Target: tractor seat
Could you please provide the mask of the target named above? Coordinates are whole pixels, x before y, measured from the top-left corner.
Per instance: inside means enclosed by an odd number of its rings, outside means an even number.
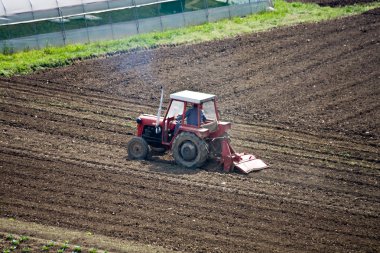
[[[210,132],[211,133],[216,132],[218,128],[218,122],[216,121],[212,121],[212,122],[201,125],[202,128],[205,128],[209,130]]]

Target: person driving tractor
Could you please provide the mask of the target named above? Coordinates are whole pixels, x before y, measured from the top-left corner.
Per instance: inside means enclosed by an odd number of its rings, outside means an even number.
[[[188,125],[191,125],[198,126],[198,111],[199,105],[197,104],[193,104],[192,108],[188,109],[185,114],[185,118]],[[174,133],[176,133],[181,125],[182,115],[178,115],[176,119],[177,121]],[[200,115],[201,123],[203,123],[207,120],[202,109],[200,112]]]

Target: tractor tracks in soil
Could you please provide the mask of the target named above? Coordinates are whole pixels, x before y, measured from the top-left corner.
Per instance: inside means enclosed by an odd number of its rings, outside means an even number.
[[[232,132],[232,142],[236,149],[251,152],[270,162],[271,168],[262,172],[246,176],[201,170],[191,171],[179,168],[166,157],[146,162],[126,160],[125,144],[134,132],[134,117],[143,112],[154,112],[154,106],[137,105],[119,98],[103,96],[101,92],[82,90],[78,93],[68,90],[55,88],[50,90],[46,84],[12,83],[1,82],[1,112],[0,124],[2,135],[0,148],[3,180],[2,190],[9,194],[1,203],[9,208],[1,211],[29,220],[71,228],[92,229],[108,235],[153,243],[157,240],[145,239],[151,235],[168,238],[161,241],[161,245],[182,244],[181,248],[201,249],[202,239],[207,240],[208,250],[217,247],[221,238],[226,242],[223,248],[238,247],[239,251],[246,251],[255,246],[263,249],[274,250],[273,246],[295,250],[300,249],[302,243],[289,246],[286,241],[273,239],[283,237],[282,231],[272,227],[288,228],[286,232],[306,240],[313,240],[306,234],[322,235],[326,233],[334,234],[339,226],[338,246],[343,247],[346,241],[355,238],[359,245],[369,243],[376,238],[368,233],[378,231],[374,221],[379,220],[379,180],[378,147],[356,141],[354,145],[340,136],[326,137],[293,131],[274,125],[235,123]],[[299,220],[303,225],[304,236],[296,235]],[[260,243],[246,244],[254,236]],[[352,221],[347,220],[341,213],[354,217]],[[368,221],[364,224],[355,221],[364,218]],[[87,203],[85,199],[96,199],[95,203]],[[319,247],[324,244],[328,248],[328,242],[318,242]],[[181,227],[173,227],[173,223],[182,223]],[[234,242],[228,235],[234,235]],[[220,216],[224,219],[220,225]],[[16,184],[18,189],[11,189]],[[217,232],[217,237],[210,236]],[[316,246],[311,244],[309,250]],[[44,216],[50,217],[43,221]],[[239,227],[233,226],[237,222]]]
[[[123,135],[130,135],[134,133],[134,119],[142,110],[153,112],[155,108],[146,106],[140,106],[138,110],[132,110],[128,108],[137,108],[133,105],[124,101],[121,106],[117,107],[111,104],[115,100],[101,101],[94,101],[84,104],[83,100],[93,95],[85,95],[77,98],[82,102],[76,103],[71,95],[59,95],[59,101],[48,101],[52,94],[44,90],[37,95],[31,95],[29,91],[20,91],[20,87],[11,87],[18,95],[11,94],[7,91],[7,101],[3,101],[2,108],[5,117],[12,118],[7,123],[17,126],[16,116],[21,115],[40,118],[64,125],[66,129],[75,128],[79,125],[95,131]],[[375,145],[371,146],[353,141],[349,141],[355,145],[346,146],[347,142],[343,141],[338,137],[325,138],[285,130],[275,126],[250,125],[235,123],[232,134],[239,140],[252,140],[256,145],[258,150],[266,150],[268,146],[277,147],[276,151],[296,155],[300,155],[297,151],[301,148],[303,152],[303,156],[313,157],[319,153],[321,160],[325,159],[330,160],[357,164],[361,162],[362,167],[372,168],[374,163],[378,162],[377,150],[379,146]],[[38,129],[38,122],[34,124],[30,122],[29,128]],[[250,148],[254,147],[246,142],[240,146]],[[26,108],[21,105],[28,102],[28,107]],[[313,154],[306,154],[308,150]],[[319,145],[319,149],[314,148]],[[98,110],[101,105],[101,111]],[[123,138],[116,138],[119,140]]]
[[[127,225],[141,222],[141,217],[147,215],[146,210],[154,204],[157,210],[157,199],[161,199],[159,206],[163,205],[170,210],[177,210],[179,220],[189,217],[196,219],[204,218],[206,224],[221,222],[212,215],[232,216],[233,221],[223,221],[232,225],[236,217],[252,221],[274,222],[266,217],[277,217],[283,213],[291,216],[295,215],[301,220],[307,220],[311,218],[303,210],[307,205],[308,209],[330,209],[325,206],[315,206],[279,196],[273,196],[236,189],[233,185],[229,186],[214,185],[210,182],[204,183],[195,182],[191,180],[178,178],[160,173],[143,172],[134,166],[118,166],[61,157],[44,154],[38,151],[23,150],[19,149],[2,149],[4,164],[21,169],[11,172],[10,178],[4,186],[12,187],[15,182],[19,187],[11,191],[11,203],[3,202],[17,206],[18,212],[31,208],[35,211],[27,211],[29,217],[38,216],[49,213],[61,217],[69,216],[69,222],[64,219],[59,221],[61,225],[73,226],[74,221],[78,222],[74,214],[81,216],[86,213],[85,219],[100,225],[102,219],[98,217],[97,212],[115,215],[114,207],[128,217]],[[318,220],[323,219],[327,225],[332,221],[336,223],[346,223],[345,219],[341,217],[340,211],[347,211],[353,215],[365,215],[369,220],[378,218],[370,214],[357,213],[352,210],[338,210],[334,207],[328,216],[317,217]],[[331,232],[328,227],[315,225],[310,222],[304,225],[306,230],[320,230],[320,232]],[[156,221],[143,219],[152,226],[144,227],[151,232],[153,225],[164,229],[163,224]],[[87,206],[82,199],[94,199],[103,205]],[[279,203],[285,206],[295,204],[298,208],[293,207],[288,212],[272,203]],[[365,239],[366,235],[349,231],[340,231],[348,236],[352,235]],[[107,223],[114,230],[118,220],[107,217]],[[290,221],[288,219],[276,221],[277,225],[288,226]],[[59,194],[70,196],[70,202],[62,201]],[[211,233],[219,230],[218,226],[214,224],[207,231]],[[192,210],[200,210],[208,215],[194,214]],[[248,224],[239,226],[250,231],[252,227]],[[23,157],[21,162],[6,156]],[[39,175],[35,175],[35,169],[44,170]],[[70,189],[70,193],[62,192],[61,186],[65,189]],[[376,230],[376,226],[369,229],[368,225],[363,225],[368,229]],[[115,201],[113,196],[123,196]],[[255,212],[246,214],[247,209]],[[72,199],[71,193],[79,199]],[[194,226],[186,229],[197,230]],[[262,231],[269,230],[264,225]],[[50,183],[54,177],[54,186]],[[203,200],[198,200],[201,193]],[[39,199],[43,199],[44,203],[40,203]],[[60,205],[70,205],[64,208]],[[82,229],[92,229],[83,226]],[[106,229],[100,232],[110,232]],[[275,234],[279,232],[267,231]],[[188,200],[184,203],[181,199]],[[108,178],[102,178],[105,174]],[[27,195],[25,189],[29,189]],[[91,215],[94,210],[95,214]]]
[[[139,224],[141,217],[147,215],[146,211],[136,211],[148,209],[153,205],[157,208],[157,200],[160,195],[165,198],[160,200],[160,206],[164,205],[169,210],[176,210],[179,222],[187,217],[199,219],[203,214],[191,214],[192,210],[200,210],[207,214],[200,223],[220,222],[217,217],[212,216],[216,214],[235,217],[227,223],[232,225],[236,218],[247,219],[251,221],[272,222],[268,217],[272,216],[277,217],[284,212],[293,215],[297,215],[298,219],[308,219],[307,214],[302,212],[303,204],[297,203],[299,210],[293,208],[288,212],[264,203],[280,200],[257,194],[249,194],[235,189],[231,192],[227,187],[213,186],[209,184],[192,183],[187,180],[175,180],[171,177],[137,171],[135,166],[128,168],[122,167],[116,172],[115,165],[109,166],[102,164],[93,164],[89,162],[70,161],[65,158],[50,157],[35,151],[34,158],[31,151],[22,154],[18,149],[13,153],[9,150],[2,150],[3,154],[13,155],[24,158],[21,164],[7,159],[7,165],[14,165],[19,169],[24,167],[26,162],[29,172],[24,169],[11,175],[14,181],[7,180],[7,184],[17,183],[19,188],[10,192],[14,195],[14,201],[5,204],[11,204],[17,206],[17,212],[29,214],[29,218],[49,213],[61,217],[69,216],[68,220],[60,218],[59,223],[63,225],[73,226],[73,222],[76,218],[74,214],[81,216],[85,214],[86,218],[99,225],[102,224],[96,213],[108,213],[114,215],[114,207],[118,206],[117,210],[123,210],[122,215],[128,215],[128,224],[123,221],[124,226]],[[95,198],[103,205],[87,208],[82,199]],[[69,202],[60,203],[60,194],[71,196],[71,194],[78,195],[78,201],[71,198]],[[71,189],[72,193],[65,193],[50,182],[51,178],[58,178],[53,182],[67,189]],[[118,224],[117,220],[107,217],[107,224],[112,226],[112,232]],[[153,223],[154,226],[163,229],[163,225],[159,222],[144,218],[145,222]],[[326,223],[331,221],[338,222],[337,217],[329,216],[324,218]],[[196,203],[200,193],[207,201]],[[29,189],[26,199],[20,199],[18,193],[25,196],[25,189]],[[210,227],[208,232],[220,230],[215,224]],[[219,204],[223,204],[227,207],[232,206],[241,206],[232,211]],[[35,169],[44,169],[40,176],[35,175]],[[292,225],[285,221],[275,222],[284,226]],[[120,200],[112,201],[112,196],[123,196]],[[37,199],[29,199],[30,195],[44,200],[42,204]],[[254,211],[257,216],[244,213],[248,210]],[[53,163],[54,169],[43,165],[46,163]],[[246,229],[252,229],[249,224],[240,226]],[[309,223],[304,226],[310,226],[310,230],[317,229]],[[317,230],[330,231],[325,227],[321,227]],[[104,170],[112,171],[113,178]],[[111,185],[115,187],[114,191],[107,189]],[[89,215],[93,209],[95,209],[95,215]],[[31,185],[30,181],[34,182],[39,187]],[[356,237],[366,237],[363,235],[355,234]],[[262,231],[269,230],[264,225]],[[90,227],[82,227],[82,229],[94,229]],[[265,238],[256,237],[264,242]],[[66,170],[67,166],[75,170]],[[38,154],[42,159],[35,159]],[[188,189],[191,195],[185,194]],[[143,228],[152,229],[149,225]],[[123,176],[126,172],[130,177]],[[180,200],[186,198],[186,203]],[[102,234],[108,231],[102,229]],[[177,197],[167,198],[168,195]],[[106,174],[108,178],[101,178]],[[65,208],[60,206],[70,205]],[[148,193],[154,192],[154,196]],[[186,228],[192,230],[197,228]],[[60,162],[64,166],[59,166]],[[231,198],[231,194],[236,197]],[[211,203],[216,203],[214,207]],[[29,210],[31,207],[34,211]]]
[[[362,15],[341,20],[282,29],[272,32],[197,45],[135,53],[84,62],[73,66],[10,79],[0,79],[0,212],[2,216],[49,225],[84,231],[190,252],[252,252],[256,251],[307,252],[375,251],[379,248],[380,172],[378,130],[367,126],[376,126],[377,100],[378,60],[375,56],[378,49],[378,20],[375,15]],[[271,165],[268,169],[247,175],[220,173],[212,164],[202,169],[188,170],[175,165],[170,155],[154,156],[148,161],[128,161],[125,145],[135,132],[135,117],[142,113],[156,113],[157,95],[153,88],[166,81],[168,93],[182,89],[199,89],[219,95],[221,112],[234,121],[231,132],[233,147],[238,151],[252,153]],[[244,120],[238,113],[248,116]]]
[[[349,182],[358,187],[368,188],[376,192],[377,186],[370,181],[376,182],[373,178],[378,179],[378,148],[357,142],[353,145],[349,145],[341,138],[327,138],[289,131],[273,126],[248,125],[241,123],[234,125],[232,133],[234,146],[241,150],[253,151],[261,157],[268,160],[273,167],[281,168],[279,173],[286,175],[291,174],[291,178],[301,178],[293,182],[288,180],[283,182],[284,185],[291,183],[299,186],[303,184],[300,173],[303,177],[318,178],[321,168],[324,173],[324,181],[329,182],[329,187],[341,188],[340,181]],[[91,103],[83,103],[90,95],[68,96],[66,91],[56,96],[60,99],[52,106],[48,101],[51,94],[44,89],[40,92],[28,93],[27,98],[24,93],[25,88],[20,83],[15,87],[11,86],[10,90],[17,90],[16,94],[9,92],[7,99],[3,101],[2,108],[3,115],[1,122],[9,127],[35,131],[41,134],[57,135],[62,138],[77,139],[87,143],[82,144],[84,153],[88,152],[90,157],[92,149],[88,150],[87,146],[97,146],[95,154],[101,153],[102,149],[106,150],[115,149],[119,150],[113,155],[109,156],[108,160],[120,160],[120,156],[125,157],[124,145],[135,131],[132,117],[125,117],[125,108],[133,108],[133,105],[124,101],[122,106],[118,107],[112,104],[115,100],[105,101],[105,97],[91,93]],[[81,149],[72,147],[73,151],[66,154],[70,157]],[[359,198],[371,198],[371,195],[357,193]],[[274,178],[272,177],[260,179],[263,181],[268,180],[269,188]],[[142,106],[138,109],[152,111],[154,107]],[[128,114],[138,115],[138,111],[129,110]],[[362,177],[353,179],[351,177],[352,172]],[[98,112],[100,103],[106,104],[102,108],[103,112]],[[38,120],[22,120],[22,118],[32,118],[36,116]],[[308,167],[318,167],[318,172],[312,170]],[[40,125],[41,120],[49,123]],[[94,101],[94,97],[101,100],[103,101]],[[345,193],[350,192],[350,189],[342,192]],[[125,121],[130,121],[130,124],[125,124]],[[60,143],[59,138],[54,142]],[[167,165],[165,159],[162,164]],[[78,98],[77,102],[72,98]],[[22,107],[25,103],[28,107]],[[38,144],[38,138],[34,143]],[[337,190],[333,188],[325,190]],[[160,158],[154,161],[159,162]],[[15,119],[19,119],[18,123]]]

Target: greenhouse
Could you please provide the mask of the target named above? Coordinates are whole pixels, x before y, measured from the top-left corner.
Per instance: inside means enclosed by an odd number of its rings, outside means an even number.
[[[169,29],[215,21],[220,19],[246,15],[265,10],[273,5],[270,0],[16,0],[0,0],[0,50],[10,52],[35,48],[41,48],[51,45],[57,46],[73,43],[84,43],[96,41],[118,39],[136,34]]]

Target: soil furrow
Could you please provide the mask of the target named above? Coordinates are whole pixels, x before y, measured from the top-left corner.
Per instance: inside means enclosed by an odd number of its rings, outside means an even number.
[[[187,252],[376,252],[379,248],[380,194],[379,140],[378,115],[380,111],[378,85],[379,76],[380,8],[365,14],[317,23],[301,25],[203,43],[145,50],[78,62],[66,67],[39,71],[30,75],[0,79],[0,212],[2,216],[75,230],[87,231],[146,244],[160,245],[169,249]],[[268,169],[247,175],[219,172],[216,164],[210,163],[200,169],[189,170],[176,166],[170,153],[162,156],[155,154],[147,161],[126,160],[127,151],[125,145],[136,131],[134,119],[141,113],[157,113],[160,86],[165,90],[165,105],[171,93],[186,89],[216,94],[223,121],[233,121],[232,145],[238,151],[253,153],[270,165]]]
[[[242,190],[218,185],[207,184],[194,181],[186,179],[176,178],[169,178],[161,173],[154,173],[160,180],[168,180],[173,183],[178,182],[181,184],[192,185],[198,187],[204,187],[208,188],[217,189],[223,192],[232,192],[236,193],[250,196],[263,197],[275,200],[279,200],[294,203],[304,204],[308,206],[315,206],[312,202],[305,200],[294,199],[287,197],[283,196],[280,198],[275,195],[273,196],[267,195],[262,193],[252,192]],[[117,170],[126,173],[138,174],[139,176],[146,175],[150,178],[150,172],[135,171],[137,170],[129,167],[127,171],[125,167],[119,167],[120,165],[113,164],[111,165],[97,162],[101,168],[113,171]],[[339,206],[327,204],[323,207],[328,208],[343,210],[347,212],[360,213],[360,212],[365,213],[368,215],[373,215],[378,216],[378,215],[368,210],[357,211],[353,208],[343,208],[343,209]],[[87,161],[83,161],[76,159],[62,158],[59,158],[59,160],[67,162],[76,164],[80,166],[89,166],[91,167],[95,165],[91,162]],[[46,154],[43,159],[47,159]],[[54,156],[55,161],[58,157]]]

